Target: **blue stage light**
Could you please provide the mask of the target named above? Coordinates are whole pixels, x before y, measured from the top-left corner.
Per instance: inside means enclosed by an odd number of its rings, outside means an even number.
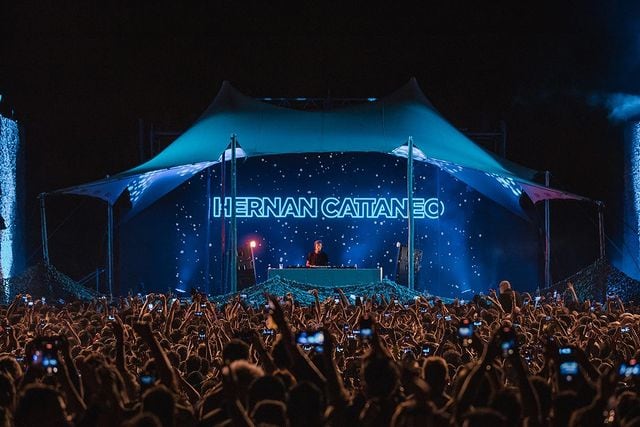
[[[15,273],[14,268],[15,240],[17,213],[17,195],[16,191],[17,185],[17,158],[19,146],[19,132],[17,122],[4,117],[0,116],[0,215],[5,220],[6,229],[0,231],[0,277],[10,277]]]
[[[640,122],[637,122],[632,125],[631,148],[630,164],[632,188],[633,206],[636,233],[635,235],[637,239],[639,239],[637,248],[640,248],[640,236],[637,232],[640,228]],[[634,254],[634,258],[638,255],[636,254]]]
[[[177,176],[180,177],[190,176],[203,169],[215,163],[216,162],[202,162],[193,164],[180,166],[169,169],[153,171],[147,172],[138,176],[130,181],[127,186],[128,191],[129,191],[131,204],[135,207],[136,203],[143,197],[144,193],[148,190],[157,182]]]
[[[504,188],[511,191],[514,196],[519,197],[522,193],[522,189],[518,183],[514,179],[509,177],[505,177],[497,174],[485,172],[485,176],[486,175],[493,178]]]

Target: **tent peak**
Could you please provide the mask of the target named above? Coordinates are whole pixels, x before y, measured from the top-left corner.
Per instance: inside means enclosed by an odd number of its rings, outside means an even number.
[[[423,92],[416,78],[412,76],[406,83],[395,91],[381,99],[381,101],[401,103],[414,102],[425,105],[432,110],[437,111],[433,105]]]

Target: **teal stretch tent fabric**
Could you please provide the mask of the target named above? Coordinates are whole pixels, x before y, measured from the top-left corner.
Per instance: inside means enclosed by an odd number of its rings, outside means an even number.
[[[241,148],[240,156],[256,156],[301,153],[346,152],[375,152],[393,154],[406,157],[406,142],[411,135],[417,150],[416,160],[427,161],[439,167],[515,212],[522,215],[516,199],[524,192],[534,201],[557,198],[587,200],[579,196],[545,187],[532,182],[536,171],[523,167],[501,158],[481,148],[447,122],[432,105],[420,89],[415,79],[411,79],[408,83],[392,94],[377,101],[333,110],[313,112],[288,109],[261,102],[242,94],[225,81],[213,102],[191,127],[154,158],[129,170],[106,179],[57,191],[61,193],[76,194],[102,198],[112,204],[127,188],[132,202],[132,213],[138,212],[201,170],[220,161],[228,146],[232,134],[236,134]]]

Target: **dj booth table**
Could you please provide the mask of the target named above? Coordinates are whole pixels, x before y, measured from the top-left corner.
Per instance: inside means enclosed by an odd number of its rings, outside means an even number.
[[[366,284],[374,282],[380,282],[383,276],[382,267],[376,268],[343,268],[315,267],[307,268],[304,267],[300,268],[284,268],[280,269],[268,268],[268,280],[278,276],[283,279],[314,285],[320,287],[338,287],[357,284]]]

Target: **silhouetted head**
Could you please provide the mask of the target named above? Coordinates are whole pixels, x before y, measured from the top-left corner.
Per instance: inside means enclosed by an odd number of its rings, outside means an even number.
[[[258,425],[286,426],[287,422],[286,406],[284,402],[273,400],[261,400],[251,412],[251,417],[254,423]]]
[[[448,366],[446,361],[440,357],[433,356],[426,359],[423,368],[423,376],[424,378],[431,388],[432,392],[439,394],[443,393],[448,383],[449,379]]]
[[[222,352],[223,359],[226,364],[230,364],[235,361],[240,360],[249,360],[249,346],[244,342],[238,339],[233,339],[226,343]]]
[[[509,281],[504,280],[500,282],[499,287],[499,292],[502,293],[506,292],[507,290],[511,290],[511,285]]]
[[[159,419],[163,427],[173,427],[175,424],[175,405],[176,403],[174,394],[169,389],[163,385],[158,385],[147,390],[143,395],[143,411],[152,413]]]
[[[505,427],[508,425],[505,417],[495,410],[488,408],[477,408],[466,413],[462,417],[462,427],[488,427],[486,426]]]
[[[59,427],[66,427],[70,425],[65,412],[66,408],[63,398],[58,391],[51,387],[40,384],[32,384],[27,386],[21,394],[17,404],[14,420],[16,427],[46,426]]]
[[[320,389],[314,384],[307,382],[301,382],[293,387],[290,391],[287,403],[287,413],[291,427],[311,427],[323,425],[323,418],[325,407],[324,397]]]
[[[365,359],[362,372],[362,378],[364,381],[364,387],[365,395],[369,398],[382,398],[387,397],[394,393],[399,385],[400,375],[399,370],[395,363],[390,359],[377,357],[374,357]]]
[[[278,377],[271,375],[265,375],[254,380],[249,387],[248,396],[248,410],[251,411],[260,401],[267,400],[271,400],[283,402],[286,402],[286,390],[282,380]]]

